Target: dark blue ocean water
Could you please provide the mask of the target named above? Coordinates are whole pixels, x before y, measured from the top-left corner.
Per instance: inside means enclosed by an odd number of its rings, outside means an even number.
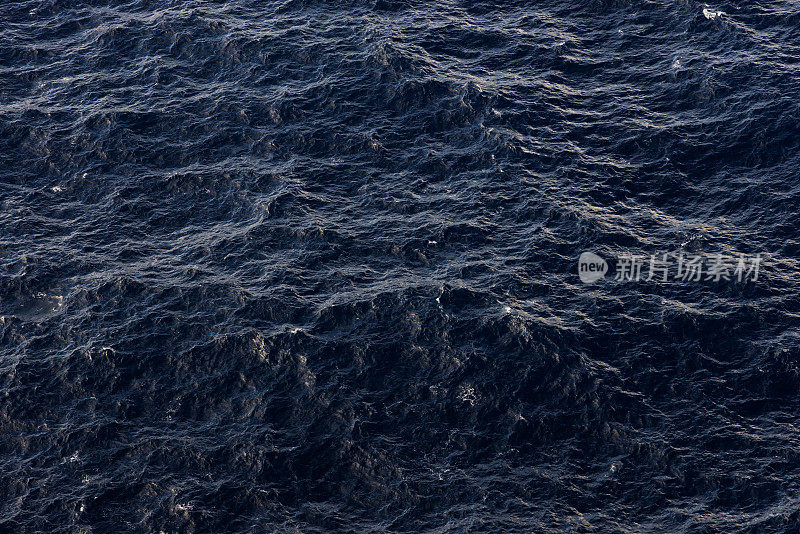
[[[349,532],[687,532],[799,532],[800,515],[800,5],[791,0],[716,1],[711,6],[691,0],[402,1],[10,0],[0,5],[0,531],[64,533]],[[577,258],[585,250],[609,259],[624,254],[763,254],[759,279],[737,282],[579,280]]]

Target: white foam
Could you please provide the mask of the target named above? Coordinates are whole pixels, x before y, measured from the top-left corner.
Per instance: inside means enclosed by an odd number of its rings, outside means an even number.
[[[715,11],[711,10],[706,7],[706,8],[703,9],[703,14],[707,19],[712,20],[725,15],[726,13],[722,11]]]

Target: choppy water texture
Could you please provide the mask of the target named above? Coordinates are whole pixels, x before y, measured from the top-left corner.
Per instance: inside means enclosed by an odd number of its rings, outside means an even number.
[[[381,2],[145,0],[126,2],[5,1],[0,10],[0,530],[7,532],[797,532],[800,527],[800,302],[798,219],[800,208],[800,6],[787,0],[721,2],[600,0]],[[680,250],[767,254],[757,283],[580,283],[575,263],[581,251],[650,253]]]

